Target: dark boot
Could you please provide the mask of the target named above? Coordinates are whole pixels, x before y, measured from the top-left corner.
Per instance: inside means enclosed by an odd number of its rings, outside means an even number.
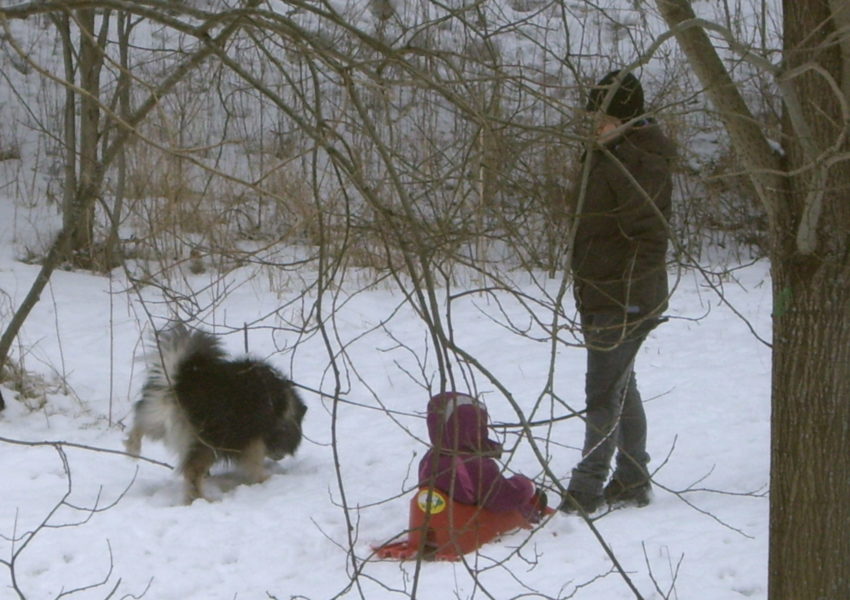
[[[650,502],[651,485],[649,481],[645,481],[634,484],[625,484],[614,477],[606,486],[603,491],[603,496],[606,503],[610,506],[631,506],[642,507],[648,505]]]
[[[603,498],[601,495],[578,491],[571,491],[567,490],[562,496],[559,510],[567,514],[578,513],[591,514],[600,508],[603,502]]]

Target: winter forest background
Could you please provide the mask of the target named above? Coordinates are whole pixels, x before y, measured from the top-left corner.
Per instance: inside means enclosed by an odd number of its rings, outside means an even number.
[[[0,415],[0,598],[657,598],[767,598],[771,309],[767,216],[714,108],[654,3],[625,0],[506,0],[479,2],[404,0],[289,2],[247,0],[3,2],[0,21],[0,384],[7,407]],[[424,408],[430,394],[446,387],[481,394],[510,453],[505,468],[532,476],[557,498],[582,445],[583,355],[569,279],[570,191],[581,182],[580,155],[588,143],[584,98],[588,87],[610,69],[631,67],[644,84],[651,109],[679,147],[671,238],[672,320],[653,334],[638,360],[638,375],[648,408],[656,501],[646,509],[605,513],[592,522],[557,514],[534,531],[515,533],[456,564],[377,562],[370,547],[404,533],[417,460],[424,450]],[[121,439],[144,376],[144,354],[155,332],[176,318],[218,333],[232,353],[250,352],[291,373],[308,405],[305,446],[264,484],[246,487],[227,468],[213,474],[209,501],[185,507],[165,448],[149,443],[139,463],[122,455]],[[780,61],[782,37],[778,0],[708,0],[691,2],[766,137],[779,140],[782,111],[775,80],[758,65]]]

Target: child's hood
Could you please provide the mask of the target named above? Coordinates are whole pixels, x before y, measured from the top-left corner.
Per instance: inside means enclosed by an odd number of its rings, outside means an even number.
[[[479,401],[468,395],[456,392],[444,392],[431,398],[428,405],[427,424],[430,440],[434,449],[438,450],[483,454],[498,458],[502,449],[500,444],[488,438],[488,417],[486,409]]]

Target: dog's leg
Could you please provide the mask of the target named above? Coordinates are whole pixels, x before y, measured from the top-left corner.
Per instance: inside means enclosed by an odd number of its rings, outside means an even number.
[[[124,443],[126,452],[136,457],[140,457],[142,437],[144,433],[141,428],[136,425],[135,424]]]
[[[264,466],[264,462],[266,454],[266,445],[260,438],[251,442],[241,453],[239,459],[240,466],[246,474],[251,483],[260,483],[265,481],[270,477]]]
[[[185,480],[186,489],[185,492],[185,500],[186,504],[190,504],[195,500],[199,498],[204,498],[203,489],[203,482],[210,468],[215,461],[215,453],[210,447],[200,443],[195,443],[191,448],[187,454],[181,469]]]

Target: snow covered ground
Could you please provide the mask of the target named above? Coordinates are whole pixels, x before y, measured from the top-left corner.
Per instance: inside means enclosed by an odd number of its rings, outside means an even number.
[[[336,303],[334,348],[345,343],[348,361],[334,423],[333,402],[309,390],[334,391],[328,351],[319,335],[302,337],[261,328],[250,330],[250,353],[270,360],[304,386],[306,440],[296,456],[272,465],[273,476],[264,484],[248,486],[229,470],[216,469],[207,487],[210,500],[181,505],[181,480],[166,466],[121,455],[124,430],[144,375],[143,347],[151,332],[145,310],[165,312],[146,295],[127,294],[124,276],[103,277],[80,272],[57,272],[21,334],[16,356],[45,379],[46,405],[20,401],[9,387],[2,388],[8,407],[0,416],[0,561],[14,561],[14,583],[28,599],[56,598],[64,591],[81,589],[68,597],[84,599],[147,597],[156,600],[391,598],[565,598],[614,600],[639,597],[717,600],[766,597],[768,529],[769,401],[770,351],[750,330],[769,340],[771,303],[768,265],[760,261],[721,279],[726,299],[748,322],[733,313],[697,272],[685,272],[671,303],[672,320],[653,333],[638,356],[637,375],[647,408],[656,485],[653,504],[645,508],[614,511],[593,521],[635,588],[626,585],[590,527],[578,517],[557,514],[535,531],[514,533],[457,563],[380,562],[371,556],[371,547],[404,531],[415,468],[424,448],[426,391],[417,383],[419,371],[433,372],[433,362],[420,365],[427,339],[424,324],[389,286],[362,290]],[[522,323],[528,316],[511,299],[471,295],[452,305],[456,339],[509,389],[523,409],[530,412],[546,382],[549,346],[511,333],[497,323],[508,316]],[[237,271],[232,277],[233,290],[208,317],[233,353],[242,351],[243,333],[229,329],[272,312],[302,292],[302,279]],[[38,268],[14,261],[12,200],[0,198],[0,317],[5,324],[30,286]],[[579,455],[582,425],[574,418],[534,430],[553,472],[565,482]],[[557,357],[556,392],[575,408],[582,406],[584,351],[562,346]],[[515,428],[500,429],[507,447],[517,446],[509,468],[540,478],[542,469]],[[516,413],[488,381],[476,379],[495,422],[515,423]],[[18,598],[8,569],[0,564],[0,600]],[[145,457],[174,464],[163,445],[147,442]],[[25,442],[64,441],[69,445],[21,445]],[[214,275],[194,275],[198,288]]]

